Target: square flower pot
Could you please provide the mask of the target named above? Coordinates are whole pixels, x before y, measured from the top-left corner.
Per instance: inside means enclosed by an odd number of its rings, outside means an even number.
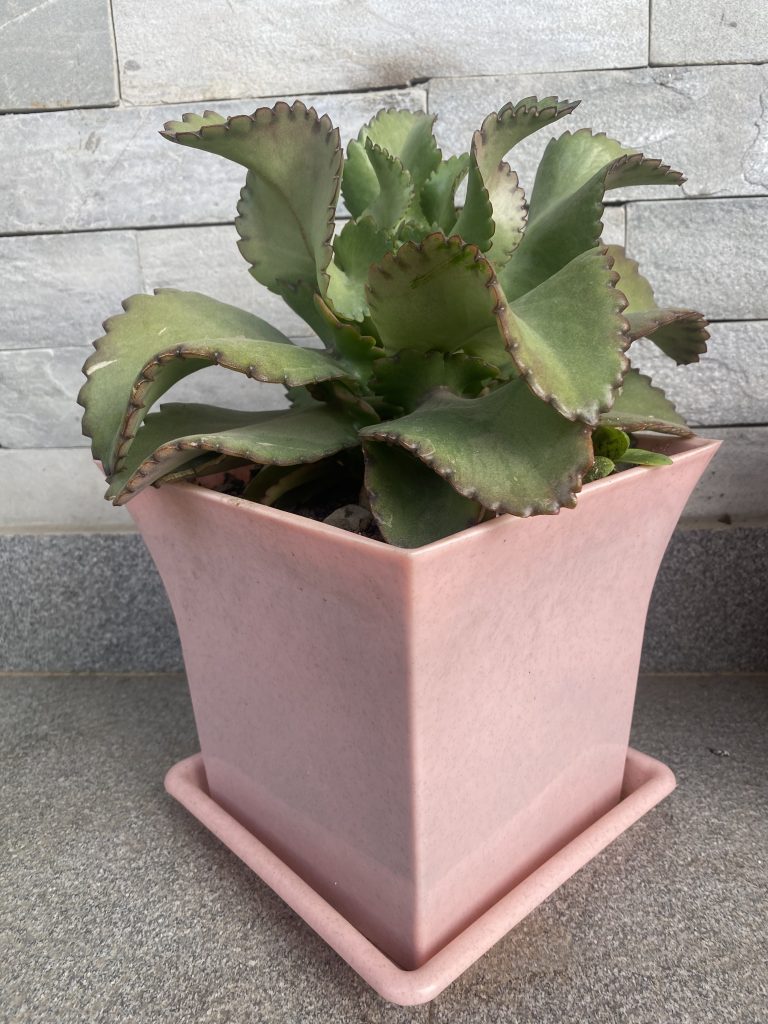
[[[620,804],[647,605],[659,565],[685,501],[719,444],[697,438],[655,443],[674,457],[668,468],[634,468],[584,487],[577,509],[525,520],[504,516],[419,549],[401,549],[188,483],[143,491],[129,505],[164,581],[179,628],[201,748],[205,792],[209,799],[400,972],[417,971]]]

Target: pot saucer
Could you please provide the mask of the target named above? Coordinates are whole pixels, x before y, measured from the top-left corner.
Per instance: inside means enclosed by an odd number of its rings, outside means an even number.
[[[291,869],[208,795],[202,755],[198,754],[181,761],[169,770],[165,780],[165,789],[248,866],[312,928],[384,999],[403,1006],[422,1004],[432,1000],[561,885],[674,789],[676,780],[670,769],[656,760],[629,747],[620,802],[541,865],[417,970],[403,970],[385,955]]]

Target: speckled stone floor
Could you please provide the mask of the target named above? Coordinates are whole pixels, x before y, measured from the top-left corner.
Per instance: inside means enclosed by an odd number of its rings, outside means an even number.
[[[646,677],[640,684],[633,745],[668,762],[679,778],[676,792],[579,873],[428,1007],[405,1009],[385,1004],[267,888],[162,791],[165,768],[197,748],[185,682],[181,676],[5,676],[0,676],[2,831],[0,927],[0,1020],[6,1024],[205,1024],[429,1022],[436,1024],[689,1024],[764,1024],[768,1019],[768,675]]]

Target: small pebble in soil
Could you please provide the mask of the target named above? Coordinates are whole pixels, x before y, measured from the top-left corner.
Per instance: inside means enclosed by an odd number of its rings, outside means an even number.
[[[366,534],[374,521],[370,511],[357,504],[346,504],[334,510],[323,519],[324,523],[358,534]]]

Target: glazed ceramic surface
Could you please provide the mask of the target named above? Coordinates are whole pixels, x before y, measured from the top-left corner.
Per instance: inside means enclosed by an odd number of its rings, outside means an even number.
[[[585,487],[576,510],[523,520],[505,516],[418,550],[401,550],[309,520],[184,483],[147,490],[129,505],[163,578],[180,632],[210,796],[401,968],[417,969],[541,864],[619,803],[647,604],[662,555],[687,497],[718,445],[696,439],[666,443],[674,464],[660,469],[635,468]]]
[[[417,970],[404,970],[396,965],[259,840],[209,796],[201,754],[190,757],[173,766],[165,778],[166,789],[264,881],[330,945],[350,966],[384,998],[401,1005],[414,1005],[430,1001],[572,875],[675,788],[673,773],[658,761],[630,748],[627,756],[620,802],[541,865]]]

